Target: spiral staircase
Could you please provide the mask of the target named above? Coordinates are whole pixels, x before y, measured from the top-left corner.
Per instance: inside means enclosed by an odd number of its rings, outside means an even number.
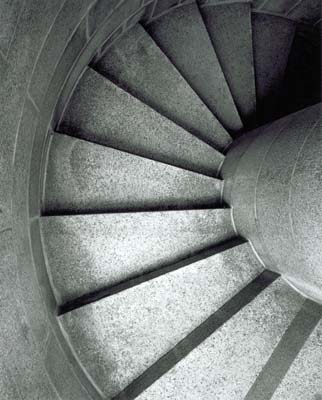
[[[322,302],[319,267],[305,270],[304,253],[295,241],[290,244],[288,232],[279,232],[279,223],[284,225],[281,192],[288,183],[276,172],[299,154],[297,147],[292,155],[292,141],[303,150],[308,131],[316,136],[314,166],[321,147],[321,1],[170,1],[68,1],[40,2],[28,0],[23,4],[18,1],[2,6],[14,23],[10,40],[3,34],[1,51],[3,83],[0,98],[4,100],[1,120],[3,153],[0,203],[2,335],[0,365],[0,399],[78,400],[82,399],[199,400],[322,400]],[[319,246],[321,176],[318,166],[310,187],[318,182],[313,193],[296,205],[298,210],[308,202],[316,212],[298,217],[309,237],[294,238],[310,249]],[[251,223],[253,192],[274,210],[260,218],[255,206],[254,224],[269,225],[258,233]],[[314,251],[309,264],[319,263],[322,254]],[[266,191],[259,191],[262,176]]]

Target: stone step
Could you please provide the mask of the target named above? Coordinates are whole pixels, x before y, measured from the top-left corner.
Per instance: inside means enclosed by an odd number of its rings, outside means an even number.
[[[175,9],[168,14],[149,24],[146,28],[155,41],[178,69],[188,82],[223,125],[227,129],[232,132],[237,132],[241,130],[243,126],[238,112],[223,72],[198,8],[197,4],[193,3]]]
[[[278,104],[279,94],[283,84],[284,77],[289,55],[292,47],[296,26],[294,22],[288,19],[271,15],[252,12],[253,40],[254,55],[256,82],[258,121],[262,123],[276,119],[276,104]]]
[[[304,299],[296,293],[281,280],[277,280],[260,294],[255,299],[232,318],[160,379],[137,398],[141,400],[156,400],[166,398],[181,400],[191,400],[198,399],[209,400],[244,399],[250,388],[284,333],[303,304]]]
[[[157,111],[196,136],[211,144],[219,150],[224,150],[231,142],[230,136],[185,80],[174,66],[141,25],[137,24],[100,58],[92,67],[97,71]]]
[[[151,212],[121,213],[42,217],[41,221],[48,261],[54,285],[59,296],[60,304],[101,288],[113,285],[148,271],[173,263],[203,249],[211,247],[235,237],[230,217],[230,210],[210,209],[206,210],[190,210]]]
[[[42,210],[46,214],[137,210],[179,208],[212,207],[220,203],[222,181],[196,173],[117,150],[61,134],[54,134],[50,149],[47,171],[45,196]]]
[[[83,76],[76,89],[70,101],[59,129],[61,132],[94,142],[102,144],[159,161],[216,177],[224,156],[212,147],[177,125],[93,70],[89,68]]]
[[[291,18],[304,21],[305,22],[311,24],[315,22],[319,19],[319,16],[321,18],[322,11],[321,4],[321,0],[308,0],[306,1],[298,2],[293,6],[295,7],[290,8],[288,15]]]
[[[245,125],[250,124],[256,115],[256,96],[254,67],[252,34],[251,13],[251,7],[250,3],[242,2],[234,3],[220,3],[216,5],[205,6],[200,9],[216,53],[240,114]]]
[[[264,10],[265,12],[269,12],[278,14],[285,15],[292,9],[297,2],[298,1],[290,0],[256,0],[254,1],[253,2],[253,7],[257,5],[258,5],[260,10]]]
[[[322,399],[322,354],[321,350],[322,324],[321,316],[322,314],[321,305],[307,301],[306,308],[304,308],[301,316],[298,320],[299,326],[297,332],[294,328],[292,343],[297,342],[305,330],[306,335],[313,327],[313,330],[306,340],[303,346],[284,377],[281,377],[281,382],[272,397],[272,400],[283,400],[289,398],[293,400],[312,399],[317,400]],[[309,328],[307,319],[310,320]]]
[[[76,353],[86,370],[106,397],[111,398],[116,395],[126,386],[206,319],[259,273],[261,269],[248,244],[244,244],[172,273],[128,291],[64,315],[61,320]],[[177,399],[177,397],[168,397],[163,391],[155,397],[145,397],[151,399]],[[189,397],[186,392],[187,399],[203,399],[202,396]],[[186,384],[196,384],[196,380],[191,381],[191,375]],[[178,384],[178,391],[183,390],[182,386]],[[213,359],[210,364],[215,364]],[[99,360],[96,354],[100,354]]]

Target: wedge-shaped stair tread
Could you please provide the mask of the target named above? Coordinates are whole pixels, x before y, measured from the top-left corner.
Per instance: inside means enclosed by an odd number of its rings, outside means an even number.
[[[265,364],[287,328],[303,303],[303,299],[283,282],[278,280],[265,290],[260,295],[225,324],[165,375],[137,398],[143,400],[155,400],[163,398],[182,400],[193,400],[197,399],[212,400],[244,399],[250,387]]]
[[[231,141],[229,134],[200,99],[170,61],[160,49],[141,25],[137,24],[98,61],[93,68],[156,110],[163,115],[202,139],[215,146],[218,150],[222,150],[228,146]]]
[[[157,20],[153,22],[146,27],[148,31],[159,46],[170,59],[193,88],[226,128],[232,131],[238,131],[242,129],[242,123],[223,72],[198,8],[196,4],[192,3],[178,8],[174,10]]]
[[[294,22],[285,18],[266,14],[256,13],[252,14],[254,56],[256,80],[256,84],[258,111],[259,119],[265,122],[270,120],[275,117],[276,105],[281,87],[283,83],[286,68],[294,37],[296,26]]]
[[[316,22],[321,16],[322,11],[321,6],[321,0],[306,0],[301,2],[297,2],[295,6],[289,11],[288,16],[297,20],[300,20],[310,23]]]
[[[48,258],[54,284],[61,296],[63,302],[103,287],[110,286],[147,271],[155,269],[175,262],[196,252],[227,240],[233,238],[235,234],[231,223],[229,210],[189,210],[154,212],[147,212],[44,217],[42,221]]]
[[[95,142],[111,146],[115,148],[163,162],[215,176],[224,156],[213,148],[160,114],[93,70],[88,69],[79,83],[66,111],[63,123],[59,128],[62,132]]]
[[[251,280],[261,271],[261,267],[255,258],[248,244],[244,244],[199,262],[123,293],[64,315],[62,321],[74,348],[83,365],[107,398],[115,395],[202,322]],[[164,394],[157,399],[167,398]]]
[[[46,187],[43,211],[50,214],[84,212],[115,211],[178,208],[193,208],[203,206],[214,206],[220,202],[221,181],[199,174],[117,150],[61,134],[55,134],[52,140],[47,170]]]
[[[231,91],[240,114],[245,125],[255,116],[256,110],[256,97],[252,34],[251,13],[251,7],[250,3],[241,3],[233,3],[205,6],[200,9],[208,31]]]
[[[299,1],[289,0],[258,0],[252,3],[256,5],[261,6],[262,5],[261,9],[265,10],[265,12],[270,12],[280,14],[287,14],[294,6]],[[305,0],[303,3],[307,3]]]
[[[311,399],[318,400],[322,398],[322,353],[321,349],[322,327],[322,321],[320,321],[306,342],[296,358],[274,394],[271,400],[282,400],[290,398],[294,400]],[[308,310],[308,314],[313,311]]]

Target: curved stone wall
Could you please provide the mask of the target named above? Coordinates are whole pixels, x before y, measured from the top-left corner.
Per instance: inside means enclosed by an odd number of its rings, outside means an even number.
[[[28,0],[22,8],[6,55],[1,58],[1,82],[0,95],[2,107],[0,145],[1,151],[0,202],[1,310],[2,330],[0,345],[1,356],[0,387],[0,397],[4,399],[98,399],[102,397],[80,366],[64,337],[56,315],[56,302],[52,291],[43,256],[39,225],[43,176],[46,148],[50,139],[50,131],[56,128],[61,114],[74,85],[84,69],[98,50],[107,40],[112,41],[138,20],[151,12],[152,1],[132,0],[128,1],[58,0]]]
[[[180,0],[14,0],[0,4],[2,18],[0,45],[1,100],[0,169],[0,283],[1,308],[0,373],[0,399],[64,399],[68,400],[101,399],[102,396],[82,369],[66,340],[55,315],[56,303],[46,268],[39,228],[39,221],[46,155],[51,131],[59,127],[59,119],[75,84],[90,61],[98,51],[102,51],[140,19],[150,20],[186,2]]]

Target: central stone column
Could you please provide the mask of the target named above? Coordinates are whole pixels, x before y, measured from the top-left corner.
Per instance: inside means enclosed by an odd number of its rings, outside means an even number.
[[[293,287],[307,297],[322,303],[322,103],[321,103],[254,130],[236,141],[228,153],[222,169],[222,176],[225,181],[223,196],[225,202],[231,206],[233,219],[237,233],[250,241],[256,254],[266,268],[279,273]]]

